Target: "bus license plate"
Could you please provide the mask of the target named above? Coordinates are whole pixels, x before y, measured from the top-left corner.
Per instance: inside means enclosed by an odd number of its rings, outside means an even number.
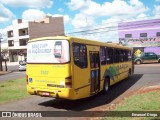
[[[46,92],[42,92],[42,95],[45,96],[49,96],[50,94]]]

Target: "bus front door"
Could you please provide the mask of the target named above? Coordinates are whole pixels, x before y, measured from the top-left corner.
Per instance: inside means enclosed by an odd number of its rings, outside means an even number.
[[[93,51],[95,52],[91,52],[89,53],[90,55],[90,72],[91,84],[90,88],[91,86],[90,90],[90,94],[92,95],[97,93],[100,89],[100,63],[99,52]]]

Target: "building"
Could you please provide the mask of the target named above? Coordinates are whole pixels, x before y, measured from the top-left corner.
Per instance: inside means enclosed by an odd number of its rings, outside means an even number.
[[[123,22],[118,24],[119,36],[119,42],[124,45],[130,46],[134,48],[134,53],[137,57],[141,52],[154,52],[159,55],[160,55],[160,19],[154,19],[152,20],[147,20],[131,22]]]
[[[48,16],[42,20],[36,21],[26,22],[22,22],[22,19],[18,19],[17,21],[14,21],[12,25],[8,27],[7,28],[8,43],[9,57],[10,62],[17,62],[25,59],[27,54],[27,43],[29,39],[37,38],[40,37],[51,36],[64,35],[64,26],[63,17],[52,17]]]

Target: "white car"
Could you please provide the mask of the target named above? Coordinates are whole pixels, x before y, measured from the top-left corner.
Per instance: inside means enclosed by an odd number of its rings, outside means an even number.
[[[19,71],[25,71],[26,69],[26,63],[20,63],[19,66]]]

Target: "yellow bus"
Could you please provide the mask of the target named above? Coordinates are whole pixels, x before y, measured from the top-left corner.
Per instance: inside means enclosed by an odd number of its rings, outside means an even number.
[[[37,95],[57,98],[61,98],[73,100],[84,98],[95,95],[101,91],[107,93],[110,87],[114,84],[132,75],[134,70],[132,59],[133,50],[131,48],[111,43],[106,43],[88,40],[80,38],[65,36],[59,36],[55,37],[46,37],[34,39],[29,41],[27,47],[27,69],[26,73],[27,89],[28,93],[33,95]]]

